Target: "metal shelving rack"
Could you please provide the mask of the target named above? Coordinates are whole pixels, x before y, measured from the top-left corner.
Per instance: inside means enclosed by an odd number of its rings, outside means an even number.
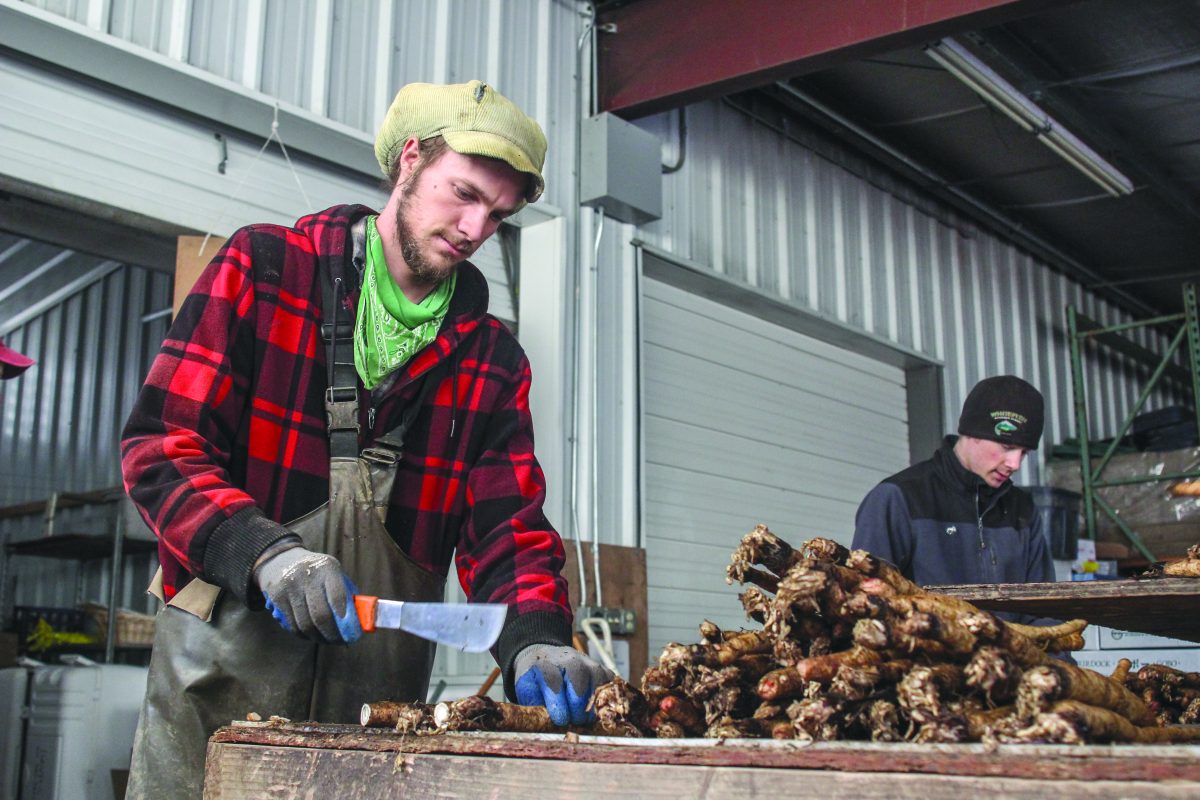
[[[122,649],[116,645],[117,607],[121,572],[125,556],[157,551],[156,542],[128,537],[121,505],[125,493],[118,487],[81,493],[53,492],[48,499],[0,509],[1,517],[43,516],[41,537],[3,544],[7,556],[0,567],[0,596],[7,589],[11,558],[18,556],[27,556],[85,561],[92,561],[105,558],[110,559],[109,610],[104,648],[104,663],[114,663],[115,650]],[[63,533],[58,530],[59,511],[83,506],[110,506],[112,531],[106,534]],[[0,606],[7,612],[8,597],[0,597]]]
[[[1200,470],[1179,473],[1133,476],[1108,480],[1103,480],[1103,472],[1154,388],[1164,376],[1169,374],[1190,385],[1197,424],[1200,430],[1200,318],[1195,285],[1188,283],[1183,288],[1184,312],[1131,323],[1103,327],[1078,313],[1074,306],[1066,306],[1072,371],[1072,383],[1080,450],[1080,468],[1087,535],[1095,540],[1098,510],[1107,514],[1141,555],[1152,562],[1157,560],[1145,543],[1097,493],[1102,488],[1160,481],[1200,478]],[[1156,364],[1150,378],[1109,446],[1095,467],[1091,467],[1086,384],[1083,378],[1082,345],[1087,340],[1096,341],[1145,364]],[[1180,325],[1162,358],[1156,359],[1154,354],[1120,335],[1134,328]],[[1186,337],[1188,344],[1187,369],[1180,369],[1174,360]]]

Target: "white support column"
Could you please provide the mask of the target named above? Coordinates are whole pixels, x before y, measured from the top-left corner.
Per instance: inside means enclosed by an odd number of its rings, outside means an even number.
[[[111,0],[88,0],[86,7],[86,26],[94,30],[107,33],[110,20],[111,8]]]
[[[397,9],[393,3],[381,0],[378,6],[375,35],[375,55],[373,99],[371,112],[373,121],[370,131],[377,131],[382,124],[395,92],[400,87],[392,85],[392,62],[394,50],[394,17]]]
[[[611,543],[630,547],[639,545],[641,516],[640,509],[641,490],[640,469],[641,462],[640,447],[640,325],[641,284],[638,273],[639,267],[636,249],[623,239],[621,248],[620,269],[620,288],[623,325],[620,344],[621,356],[618,360],[620,375],[613,377],[621,382],[620,417],[621,431],[618,473],[621,477],[620,500],[616,530],[612,532]],[[622,234],[636,235],[636,227],[622,225]]]
[[[311,47],[310,82],[307,108],[314,113],[323,116],[327,114],[328,99],[327,95],[329,63],[332,44],[333,8],[330,0],[315,0],[313,8],[313,23]]]
[[[240,83],[247,88],[260,91],[262,80],[262,57],[266,10],[265,0],[245,0],[242,64]]]
[[[450,21],[450,6],[448,0],[438,0],[435,12],[433,62],[431,66],[433,76],[431,82],[440,84],[449,83]]]
[[[186,62],[189,54],[189,37],[191,26],[191,18],[192,4],[191,0],[172,0],[169,6],[167,24],[167,43],[166,56],[180,62]]]
[[[533,379],[529,402],[534,422],[536,453],[547,479],[546,513],[551,523],[566,536],[571,532],[569,497],[570,465],[567,459],[569,431],[567,426],[566,399],[569,384],[565,305],[567,301],[565,290],[569,260],[566,253],[566,221],[561,217],[521,228],[519,295],[520,340],[531,363]]]

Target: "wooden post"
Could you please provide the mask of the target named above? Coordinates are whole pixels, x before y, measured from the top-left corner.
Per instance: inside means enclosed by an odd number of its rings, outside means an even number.
[[[201,245],[204,241],[204,236],[179,236],[177,242],[176,265],[174,287],[173,317],[177,315],[184,299],[190,291],[200,274],[225,241],[223,236],[211,236],[201,252]]]
[[[600,544],[602,572],[602,595],[605,606],[632,609],[637,617],[634,636],[613,636],[629,642],[631,679],[636,683],[648,664],[648,607],[645,550],[638,548]],[[573,541],[565,541],[566,561],[562,573],[567,580],[570,600],[573,609],[577,609],[581,602],[578,585],[579,572],[575,558],[575,546]],[[582,541],[585,568],[589,585],[589,595],[585,600],[588,605],[595,602],[595,591],[591,584],[593,572],[591,568],[591,543]]]

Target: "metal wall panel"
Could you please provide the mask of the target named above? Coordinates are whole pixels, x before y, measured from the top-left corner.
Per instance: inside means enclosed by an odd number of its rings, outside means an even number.
[[[173,0],[167,3],[156,0],[112,0],[109,18],[103,29],[117,37],[168,56],[182,60],[186,52],[186,41],[175,32],[183,30],[180,20],[191,4],[190,0]]]
[[[12,286],[16,276],[37,272],[43,264],[57,262],[43,284],[27,286],[0,305],[0,335],[11,346],[38,362],[20,376],[0,384],[0,507],[45,498],[55,491],[86,491],[120,486],[119,434],[169,322],[169,315],[155,314],[171,306],[172,277],[158,270],[120,264],[4,235],[0,239],[0,286]],[[72,606],[84,600],[107,600],[111,575],[108,559],[81,563],[68,560],[20,557],[0,566],[8,581],[0,590],[5,602],[0,614],[7,613],[9,605]],[[150,611],[152,603],[143,592],[158,563],[152,554],[126,558],[120,590],[121,606]],[[112,505],[64,512],[57,524],[57,532],[100,534],[113,530]],[[43,519],[34,516],[0,520],[0,542],[18,541],[43,535]],[[45,284],[70,293],[15,328],[10,325],[15,308],[37,306],[37,296],[53,296]]]
[[[119,485],[118,436],[149,366],[149,356],[164,337],[169,318],[162,315],[144,322],[142,317],[171,307],[171,276],[142,267],[120,265],[14,330],[0,320],[0,333],[8,344],[38,362],[18,378],[4,382],[0,426],[0,506],[44,497],[52,491],[84,491]],[[73,269],[86,276],[103,260],[75,253]],[[5,263],[1,275],[17,266]]]
[[[546,203],[569,208],[573,174],[576,42],[584,19],[567,0],[431,0],[403,2],[388,0],[112,0],[108,2],[25,0],[35,6],[82,23],[95,17],[97,30],[160,53],[365,132],[375,133],[397,88],[411,81],[458,82],[478,78],[491,83],[543,125],[549,141]]]
[[[28,3],[45,11],[65,17],[81,24],[86,24],[88,20],[88,11],[92,0],[24,0]]]
[[[744,625],[744,615],[735,598],[738,590],[725,584],[723,567],[739,536],[761,522],[793,542],[820,534],[849,545],[857,507],[866,489],[909,463],[904,371],[738,311],[700,294],[647,278],[644,285],[645,445],[645,540],[648,580],[650,653],[656,653],[669,641],[693,641],[698,619],[710,619],[723,627]]]
[[[291,224],[300,216],[338,203],[362,202],[379,208],[384,197],[373,181],[351,178],[293,154],[290,165],[276,147],[263,151],[263,142],[226,133],[223,142],[215,138],[213,126],[174,115],[120,95],[108,93],[0,53],[0,103],[6,112],[0,116],[0,172],[17,182],[44,187],[102,207],[97,216],[131,214],[142,221],[153,220],[163,231],[213,231],[222,236],[245,224],[267,222]],[[218,169],[224,157],[225,173]]]
[[[1110,324],[1130,320],[1129,316],[1010,244],[948,210],[940,208],[848,151],[832,155],[770,129],[716,100],[688,107],[687,161],[681,171],[664,177],[663,219],[639,228],[638,236],[661,249],[945,363],[945,428],[952,431],[966,393],[980,378],[999,373],[1018,373],[1039,386],[1047,400],[1046,446],[1075,435],[1068,346],[1065,334],[1065,306],[1072,303],[1091,318]],[[1111,437],[1136,398],[1144,372],[1101,350],[1086,355],[1092,438]],[[673,112],[637,122],[673,147],[678,127]],[[1023,483],[1038,483],[1047,447],[1043,447],[1020,474]],[[1165,389],[1154,394],[1148,408],[1179,401],[1178,393]],[[1142,344],[1162,352],[1165,338],[1139,333]]]

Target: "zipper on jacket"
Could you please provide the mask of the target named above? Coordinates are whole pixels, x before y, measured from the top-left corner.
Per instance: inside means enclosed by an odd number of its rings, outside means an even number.
[[[368,419],[368,434],[373,433],[375,425],[375,415],[376,413],[373,405],[368,407],[367,415]]]
[[[979,490],[978,485],[975,488],[975,502],[977,517],[978,533],[981,553],[987,549],[983,534],[983,512],[980,506]],[[994,547],[990,549],[990,560],[993,567],[996,567],[998,563],[996,558],[995,549]]]
[[[975,504],[977,520],[977,530],[979,542],[979,548],[981,552],[985,550],[986,546],[983,535],[983,529],[982,514],[980,507],[979,490],[977,485],[975,488]]]

